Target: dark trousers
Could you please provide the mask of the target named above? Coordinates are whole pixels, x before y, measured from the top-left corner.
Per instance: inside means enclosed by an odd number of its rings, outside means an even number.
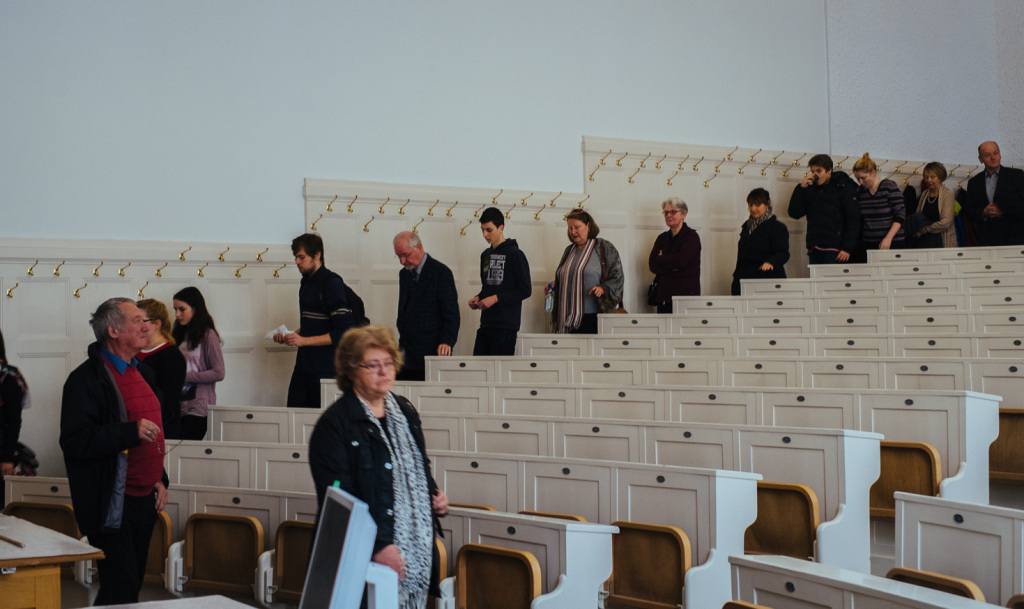
[[[833,264],[837,262],[836,258],[838,254],[838,251],[832,251],[812,250],[808,252],[808,260],[809,264]]]
[[[403,367],[401,371],[396,376],[396,381],[425,381],[425,369],[412,369]]]
[[[659,314],[669,314],[673,313],[673,306],[671,301],[667,302],[658,304],[656,312]]]
[[[568,331],[569,334],[598,334],[598,318],[596,313],[585,313],[582,317],[580,325],[577,329]]]
[[[321,408],[321,397],[320,392],[321,384],[319,375],[306,373],[296,366],[293,371],[288,390],[287,401],[287,408]]]
[[[208,421],[207,417],[191,415],[186,415],[181,417],[181,439],[188,440],[203,440],[206,435],[208,427]]]
[[[97,563],[100,588],[94,605],[113,605],[137,603],[144,577],[150,543],[156,518],[155,497],[151,494],[140,497],[125,495],[123,515],[120,530],[108,533],[97,532],[88,534],[89,544],[102,550],[106,557]]]
[[[517,330],[513,330],[497,328],[479,328],[476,337],[473,354],[475,356],[492,356],[515,355],[517,335]]]

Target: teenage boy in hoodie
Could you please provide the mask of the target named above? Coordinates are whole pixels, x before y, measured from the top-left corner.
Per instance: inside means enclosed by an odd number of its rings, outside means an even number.
[[[860,211],[854,195],[858,187],[846,173],[833,170],[833,160],[827,154],[817,154],[808,161],[809,172],[794,190],[790,200],[788,212],[791,218],[798,219],[807,216],[806,242],[809,264],[824,264],[848,262],[851,254],[857,246],[860,226]]]
[[[514,355],[517,335],[521,321],[522,301],[529,297],[532,291],[530,271],[528,261],[514,239],[507,239],[504,235],[504,214],[496,207],[490,207],[480,215],[481,232],[489,247],[482,252],[480,259],[481,291],[467,302],[470,308],[481,310],[480,327],[477,333],[473,355]]]

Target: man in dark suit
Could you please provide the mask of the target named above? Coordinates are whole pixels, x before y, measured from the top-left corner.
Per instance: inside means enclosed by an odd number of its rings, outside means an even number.
[[[983,246],[1016,245],[1024,244],[1024,170],[1001,166],[1001,155],[997,142],[987,141],[978,146],[979,158],[986,170],[968,180],[968,200],[964,211],[969,219],[975,222],[979,228],[978,245]]]
[[[403,267],[399,274],[400,288],[397,321],[397,328],[400,335],[399,344],[404,353],[404,363],[397,380],[425,380],[424,357],[428,355],[450,356],[457,340],[460,324],[460,316],[457,293],[453,275],[448,267],[425,253],[421,240],[415,233],[407,231],[398,234],[393,241],[394,251]]]

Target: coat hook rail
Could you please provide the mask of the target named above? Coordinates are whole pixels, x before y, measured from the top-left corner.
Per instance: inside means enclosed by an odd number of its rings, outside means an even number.
[[[75,298],[80,298],[80,292],[88,286],[88,285],[87,281],[84,285],[76,289],[75,289],[73,293]]]
[[[37,266],[39,262],[38,258],[32,265],[28,267],[26,273],[30,276],[34,276],[34,270],[35,266]]]
[[[179,252],[178,256],[180,261],[185,261],[186,259],[185,254],[189,252],[192,248],[192,246],[190,246],[185,250]]]
[[[403,215],[405,214],[404,210],[407,205],[411,202],[411,198],[407,198],[407,200],[404,204],[400,206],[398,211],[399,215]]]
[[[672,186],[672,180],[679,174],[679,170],[675,171],[671,177],[666,180],[666,184],[669,186]]]
[[[626,153],[616,160],[616,166],[622,167],[621,166],[621,161],[626,158],[629,154],[627,151]]]
[[[452,211],[459,203],[459,201],[455,201],[455,203],[450,207],[446,210],[446,217],[452,217]]]
[[[558,198],[562,196],[563,192],[559,190],[559,192],[554,198],[549,201],[549,205],[553,207],[555,206],[555,202]]]
[[[101,276],[99,274],[99,269],[103,267],[105,262],[101,261],[99,265],[97,267],[93,268],[92,272],[93,276],[97,277]]]
[[[433,216],[433,209],[439,204],[439,200],[438,198],[432,206],[428,209],[428,216],[434,217]]]
[[[347,207],[347,211],[348,213],[352,213],[354,212],[353,207],[354,204],[357,200],[359,195],[355,195],[352,200],[348,203]]]
[[[59,277],[60,275],[60,269],[66,262],[66,260],[62,260],[62,262],[55,267],[53,271],[53,275]]]
[[[464,231],[474,222],[471,219],[468,223],[460,228],[460,235],[465,236],[466,236],[466,232]]]
[[[263,254],[266,254],[269,250],[269,246],[262,251],[257,254],[256,261],[259,262],[263,262]]]
[[[332,207],[334,202],[338,199],[338,195],[335,195],[333,199],[327,204],[326,209],[328,213],[332,213],[333,212],[333,208]]]
[[[197,270],[197,275],[200,277],[205,277],[204,270],[206,268],[209,266],[209,262],[208,262],[203,265]]]
[[[610,149],[599,161],[600,166],[601,165],[605,165],[605,161],[610,154],[611,156],[612,150]]]
[[[650,151],[640,162],[639,167],[642,168],[646,168],[645,162],[653,155]]]
[[[667,154],[663,154],[663,155],[655,164],[655,169],[661,169],[661,163],[667,158]]]
[[[148,280],[137,292],[138,298],[141,299],[145,298],[144,291],[149,284]]]
[[[220,262],[225,262],[224,255],[231,249],[230,246],[223,251],[218,254],[218,258]],[[322,218],[322,213],[321,216]]]
[[[125,270],[131,266],[133,262],[129,261],[126,265],[120,268],[119,267],[118,274],[120,277],[125,277]]]
[[[158,277],[162,277],[162,270],[168,266],[168,263],[165,262],[163,265],[155,270],[155,276]]]
[[[383,203],[379,206],[378,210],[379,214],[384,214],[384,208],[388,203],[390,201],[390,197],[387,197]]]

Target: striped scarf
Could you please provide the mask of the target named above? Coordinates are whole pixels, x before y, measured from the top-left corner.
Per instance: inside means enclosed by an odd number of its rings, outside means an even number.
[[[556,276],[559,286],[558,311],[558,321],[556,333],[566,333],[579,327],[583,317],[585,293],[585,287],[583,279],[583,274],[596,245],[596,239],[589,239],[582,250],[574,245],[570,246],[570,250],[557,270]]]
[[[393,465],[394,533],[394,544],[400,549],[405,565],[406,577],[399,582],[399,609],[425,609],[431,575],[434,537],[432,507],[422,456],[412,436],[408,422],[392,393],[385,396],[385,422],[389,428],[385,434],[381,424],[364,399],[359,399],[368,418],[378,429],[388,448]]]
[[[763,215],[758,218],[749,217],[745,223],[744,228],[749,236],[752,232],[762,224],[774,216],[773,212],[769,207]]]

